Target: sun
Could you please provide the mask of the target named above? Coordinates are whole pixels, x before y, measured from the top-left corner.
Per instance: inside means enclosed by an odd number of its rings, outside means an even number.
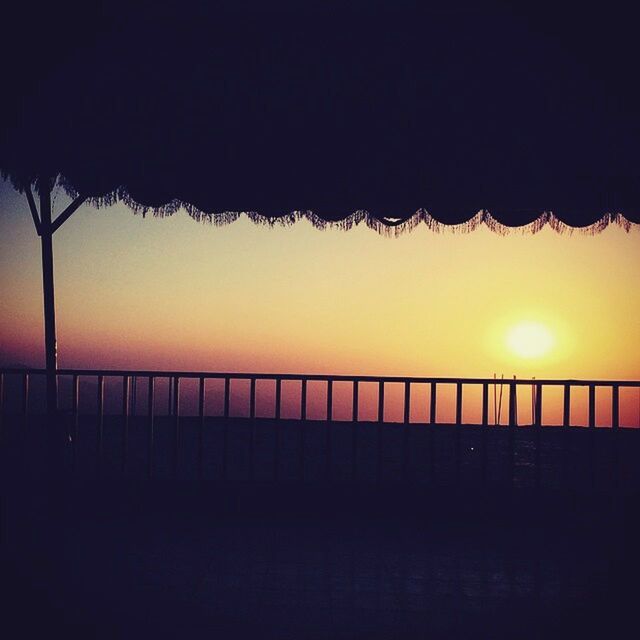
[[[533,359],[542,357],[548,354],[554,346],[555,342],[554,336],[546,326],[538,322],[529,321],[522,322],[512,327],[508,332],[506,338],[506,342],[507,346],[512,353],[522,358]]]

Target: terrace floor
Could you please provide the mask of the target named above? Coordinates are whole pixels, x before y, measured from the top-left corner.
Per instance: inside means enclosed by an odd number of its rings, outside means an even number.
[[[526,480],[508,489],[497,482],[479,486],[475,457],[462,463],[462,482],[453,486],[443,480],[451,478],[449,433],[442,427],[437,458],[440,482],[408,485],[392,481],[398,468],[392,430],[385,434],[391,444],[383,448],[384,481],[378,478],[375,428],[362,425],[359,483],[338,482],[351,466],[348,424],[341,450],[341,426],[336,427],[331,463],[335,483],[314,483],[311,470],[304,485],[295,481],[300,458],[295,423],[285,425],[280,442],[281,479],[273,479],[273,423],[261,424],[263,438],[256,440],[255,461],[260,481],[249,483],[240,471],[245,442],[242,422],[229,424],[229,478],[225,481],[214,471],[204,484],[192,481],[189,457],[195,454],[187,420],[182,442],[181,477],[171,475],[169,436],[161,422],[157,426],[157,475],[151,482],[145,478],[143,422],[138,453],[133,426],[130,472],[119,476],[120,463],[109,466],[109,455],[119,452],[116,423],[105,429],[104,465],[99,479],[95,473],[95,449],[88,425],[84,430],[87,459],[74,473],[46,475],[36,426],[4,439],[2,477],[3,516],[1,628],[11,631],[3,637],[32,638],[59,633],[66,638],[242,638],[468,638],[633,637],[640,565],[637,492],[615,492],[607,480],[596,493],[560,491],[550,483],[535,493]],[[324,470],[322,426],[311,424],[307,439],[309,470],[318,459],[318,478]],[[495,444],[487,455],[497,476],[504,450]],[[573,437],[570,459],[582,456],[583,430]],[[519,461],[531,455],[522,429]],[[463,449],[470,450],[475,432],[462,433]],[[551,455],[545,464],[545,478],[556,478]],[[609,477],[606,455],[599,466],[601,477]],[[211,423],[211,433],[221,436],[222,423]],[[417,452],[423,431],[412,434]],[[314,459],[314,429],[318,428],[317,453]],[[531,477],[523,462],[519,478]],[[634,431],[626,452],[639,440]],[[142,472],[134,470],[138,455]],[[414,460],[413,472],[423,466]]]

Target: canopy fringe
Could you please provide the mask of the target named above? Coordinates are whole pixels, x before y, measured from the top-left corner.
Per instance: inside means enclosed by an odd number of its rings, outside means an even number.
[[[125,187],[121,187],[103,196],[86,198],[88,203],[98,208],[106,208],[121,202],[138,215],[160,217],[170,216],[183,209],[192,218],[199,222],[220,226],[234,222],[244,215],[254,223],[271,228],[289,226],[300,220],[307,220],[314,228],[322,230],[329,228],[347,231],[362,224],[386,237],[399,237],[423,224],[434,233],[471,233],[483,225],[499,235],[519,234],[537,234],[547,225],[557,233],[571,235],[575,233],[593,235],[601,232],[610,225],[616,224],[627,232],[636,225],[619,212],[606,214],[590,225],[582,227],[571,227],[550,211],[544,211],[530,223],[515,227],[504,225],[486,209],[481,210],[468,220],[457,224],[444,223],[422,208],[409,217],[378,217],[370,214],[365,210],[358,210],[338,220],[328,220],[309,210],[292,211],[281,216],[267,216],[254,211],[237,211],[205,212],[194,205],[176,198],[158,207],[141,204],[132,198]],[[58,176],[55,185],[60,187],[70,196],[74,198],[80,195],[64,177]],[[21,191],[25,188],[16,185]]]

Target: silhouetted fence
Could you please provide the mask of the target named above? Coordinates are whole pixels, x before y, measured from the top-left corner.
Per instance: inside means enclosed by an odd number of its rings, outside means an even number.
[[[317,375],[61,369],[58,373],[60,403],[68,425],[72,464],[77,465],[79,433],[83,419],[81,381],[91,381],[96,387],[87,389],[95,399],[95,442],[98,468],[103,462],[105,417],[110,421],[115,414],[121,429],[121,466],[126,471],[129,454],[129,432],[132,424],[143,425],[146,431],[147,475],[154,475],[154,455],[158,425],[169,426],[171,440],[162,442],[172,450],[174,473],[178,469],[183,429],[195,429],[197,434],[195,465],[198,475],[202,477],[205,465],[204,444],[207,423],[213,421],[221,428],[221,478],[229,476],[229,438],[232,425],[241,423],[248,428],[248,479],[254,479],[256,448],[256,424],[262,422],[274,423],[273,476],[277,480],[281,469],[282,439],[283,408],[297,404],[297,414],[294,418],[301,426],[296,429],[298,477],[305,478],[305,462],[309,457],[304,424],[322,423],[324,442],[322,448],[312,452],[312,457],[324,456],[324,474],[327,480],[331,477],[334,432],[339,424],[344,441],[344,429],[350,425],[350,476],[357,479],[361,425],[373,425],[365,434],[375,433],[375,476],[380,479],[385,449],[383,430],[389,428],[400,437],[399,478],[411,481],[412,433],[420,427],[427,440],[426,457],[421,463],[432,482],[438,466],[435,437],[445,429],[452,442],[454,479],[458,480],[471,451],[478,466],[478,479],[487,482],[489,456],[487,438],[498,430],[507,437],[503,447],[512,479],[516,465],[517,436],[523,432],[534,458],[529,463],[534,475],[535,486],[540,486],[542,433],[578,431],[592,433],[606,426],[614,445],[609,462],[616,485],[620,479],[618,431],[632,432],[628,427],[640,425],[620,424],[621,392],[637,390],[640,398],[640,381],[521,379],[373,376]],[[37,398],[31,399],[31,383],[34,378],[44,378],[44,369],[0,369],[0,420],[6,423],[37,414]],[[550,389],[561,390],[561,420],[552,431],[543,422],[544,393]],[[273,384],[274,408],[270,418],[257,416],[257,384],[268,380]],[[577,427],[572,419],[572,394],[577,389],[587,390],[585,429]],[[232,416],[232,383],[249,383],[244,417]],[[208,381],[221,383],[221,411],[214,417],[207,410]],[[471,387],[479,391],[475,402],[478,420],[466,424],[462,418],[465,394]],[[597,425],[596,388],[610,392],[609,420]],[[531,391],[530,421],[519,420],[518,389]],[[375,414],[363,419],[361,390],[365,385],[377,391],[368,398],[375,403]],[[595,473],[595,437],[586,439],[591,479]],[[502,405],[503,389],[508,394],[506,424],[501,426],[501,409],[498,405],[498,388]],[[401,397],[390,403],[384,393],[393,385],[401,385]],[[441,399],[454,409],[448,419],[438,418]],[[299,389],[292,400],[291,393],[283,401],[283,384],[296,383]],[[324,406],[324,416],[309,417],[310,405],[318,409],[319,400]],[[112,384],[109,411],[105,410],[105,380]],[[387,415],[389,404],[400,410],[399,419],[393,422]],[[558,446],[564,461],[568,442],[563,439]],[[181,393],[181,384],[191,383],[190,394]],[[339,383],[343,392],[337,403],[334,392]],[[454,391],[445,398],[439,395],[445,386]],[[310,393],[310,384],[323,385],[324,389]],[[423,418],[416,418],[416,407],[423,407]],[[191,406],[191,412],[182,409],[185,399]],[[338,421],[334,415],[338,406],[343,416]],[[159,381],[163,381],[161,396],[158,392]],[[475,446],[466,446],[470,436]],[[344,384],[351,386],[345,397]],[[118,407],[111,401],[117,395]]]

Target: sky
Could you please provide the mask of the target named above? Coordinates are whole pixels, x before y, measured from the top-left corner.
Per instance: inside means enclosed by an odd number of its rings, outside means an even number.
[[[640,230],[611,226],[599,235],[563,234],[546,229],[535,235],[498,235],[483,227],[472,233],[436,233],[422,226],[397,238],[384,237],[362,225],[350,230],[317,230],[304,220],[290,227],[259,226],[243,217],[228,226],[197,223],[183,211],[166,218],[141,217],[120,204],[105,209],[82,206],[54,236],[59,367],[426,376],[504,377],[640,379]],[[3,183],[0,198],[0,364],[44,366],[41,274],[39,245],[24,197]],[[69,199],[58,192],[53,207],[59,212]]]

